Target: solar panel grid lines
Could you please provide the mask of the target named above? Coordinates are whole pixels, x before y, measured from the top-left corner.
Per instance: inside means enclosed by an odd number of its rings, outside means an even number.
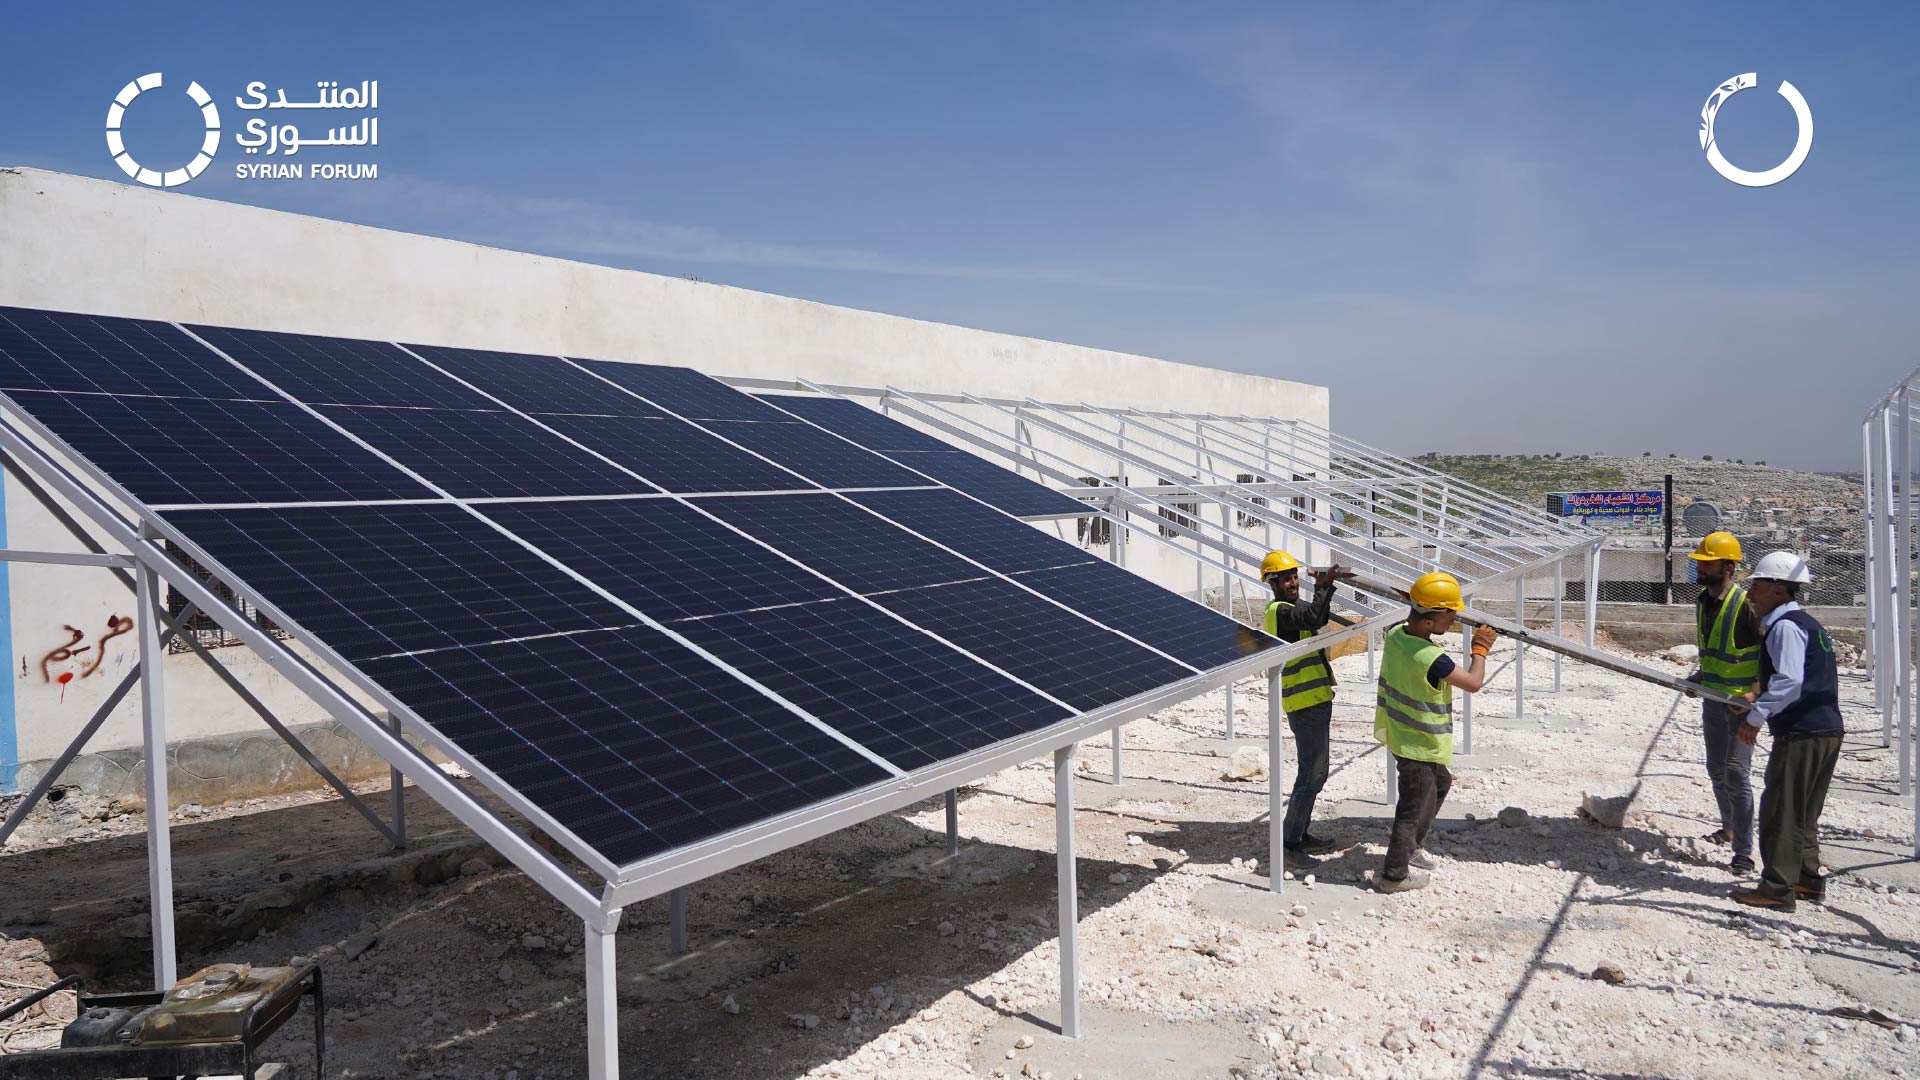
[[[688,368],[566,357],[567,361],[638,397],[659,405],[664,396],[675,402],[671,413],[689,420],[746,420],[784,421],[790,417],[754,397],[736,390],[705,374]]]
[[[475,392],[419,364],[391,342],[187,324],[183,328],[224,355],[301,402],[316,406],[332,405],[492,412],[498,407]]]
[[[233,400],[272,400],[257,381],[204,352],[174,326],[160,321],[0,307],[0,390],[37,390],[67,393],[100,393],[130,396]]]
[[[479,388],[498,402],[531,414],[553,413],[645,417],[663,417],[666,413],[635,395],[608,394],[606,382],[562,361],[560,356],[502,352],[402,343],[396,347],[444,373]]]
[[[513,412],[397,409],[344,406],[318,406],[320,414],[457,498],[521,496],[612,495],[657,490],[647,480],[556,438]],[[657,421],[620,421],[639,424]]]

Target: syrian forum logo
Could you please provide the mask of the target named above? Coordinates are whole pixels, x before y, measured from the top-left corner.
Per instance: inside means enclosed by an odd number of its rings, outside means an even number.
[[[234,176],[242,180],[378,180],[377,162],[287,161],[305,148],[357,148],[379,146],[378,81],[365,81],[355,86],[324,80],[317,82],[314,100],[290,100],[284,87],[269,98],[265,81],[248,82],[245,95],[233,99],[240,111],[273,111],[250,119],[236,132],[233,142],[246,153],[268,159],[234,165]],[[183,185],[203,174],[219,151],[222,137],[221,117],[212,96],[197,82],[189,82],[185,93],[201,111],[205,130],[198,153],[183,167],[163,171],[140,164],[127,149],[123,129],[129,106],[143,93],[163,87],[164,75],[156,71],[124,85],[108,109],[104,134],[111,157],[128,177],[143,185],[167,189]],[[346,110],[359,116],[358,122],[327,128],[325,138],[318,137],[309,122],[305,133],[294,119],[306,113],[280,113],[276,110],[316,110]],[[320,122],[343,122],[331,113],[319,113]]]
[[[1798,126],[1796,144],[1785,161],[1771,169],[1760,172],[1744,170],[1732,165],[1722,154],[1714,136],[1714,121],[1717,111],[1733,94],[1757,85],[1757,73],[1744,73],[1720,85],[1708,99],[1701,113],[1700,143],[1712,168],[1726,179],[1743,186],[1764,187],[1780,183],[1795,173],[1809,154],[1813,137],[1813,124],[1809,107],[1804,97],[1790,82],[1782,81],[1776,91],[1792,106]]]
[[[110,154],[125,174],[140,184],[155,187],[173,187],[181,185],[200,175],[212,161],[218,150],[221,137],[220,119],[217,107],[208,93],[196,82],[189,82],[187,95],[201,111],[205,122],[205,134],[200,150],[185,167],[163,172],[142,166],[126,149],[121,128],[127,108],[141,93],[163,86],[163,74],[157,72],[146,75],[126,84],[115,98],[107,114],[105,133]]]

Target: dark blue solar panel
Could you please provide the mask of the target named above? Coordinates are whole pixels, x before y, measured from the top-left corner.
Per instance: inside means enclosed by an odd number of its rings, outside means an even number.
[[[887,455],[896,462],[1020,517],[1085,516],[1089,508],[1078,500],[1062,494],[966,451],[959,450],[893,452]]]
[[[1004,581],[992,579],[880,594],[876,601],[987,661],[1081,710],[1090,710],[1190,676],[1194,672]]]
[[[630,624],[638,620],[534,553],[456,507],[442,503],[424,505],[177,511],[165,516],[234,577],[348,659]]]
[[[271,391],[171,325],[163,322],[0,307],[0,390],[26,389],[71,392],[233,399],[276,399]]]
[[[329,406],[318,411],[456,497],[542,497],[647,493],[656,489],[519,416],[504,412]]]
[[[698,492],[804,490],[816,485],[678,419],[641,419],[625,417],[544,414],[538,419],[595,451],[673,492]]]
[[[493,409],[498,407],[478,394],[413,358],[392,343],[195,325],[190,328],[222,352],[298,400],[313,405],[332,404],[452,409]]]
[[[784,554],[861,593],[919,587],[951,581],[988,576],[989,572],[919,539],[833,494],[698,499],[698,505],[774,546]]]
[[[1279,642],[1207,607],[1165,589],[1129,571],[1101,561],[1020,575],[1019,582],[1200,669],[1220,666],[1268,648],[1279,647]]]
[[[535,413],[555,412],[627,416],[664,416],[665,412],[555,356],[496,352],[435,346],[409,345],[410,349],[517,409]]]
[[[1058,722],[1070,715],[1069,711],[859,600],[848,598],[682,622],[675,629],[903,769],[916,768]]]
[[[662,621],[846,596],[845,592],[690,507],[665,499],[554,502],[496,503],[482,507],[485,514],[635,607]]]
[[[591,360],[579,360],[583,367],[664,407],[674,413],[689,419],[786,421],[792,418],[748,395],[736,390],[706,375],[688,368]]]
[[[60,394],[22,391],[11,396],[25,410],[142,501],[153,504],[432,498],[432,492],[291,403]]]
[[[760,400],[804,418],[829,430],[845,436],[865,447],[883,453],[902,451],[951,450],[955,447],[854,401],[841,398],[765,395]]]
[[[656,631],[637,627],[617,631],[527,640],[359,663],[359,667],[478,761],[615,864],[624,864],[888,779],[890,774],[828,735]]]
[[[874,453],[804,423],[714,422],[705,425],[715,434],[780,463],[825,487],[839,488],[929,485],[930,481]]]
[[[1051,535],[1051,525],[1035,527],[950,490],[858,492],[848,496],[879,514],[995,570],[1011,573],[1082,563],[1100,563],[1099,559],[1082,549]]]

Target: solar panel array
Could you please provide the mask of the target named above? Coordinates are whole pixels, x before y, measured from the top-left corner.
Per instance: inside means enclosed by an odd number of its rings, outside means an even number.
[[[780,408],[682,368],[365,341],[0,308],[0,389],[13,407],[152,514],[209,567],[330,658],[357,671],[594,853],[619,866],[996,744],[1277,645],[1275,641],[1063,543],[981,501],[1018,485],[942,484],[922,460],[955,453],[1047,495],[1065,498],[958,450],[912,445],[918,434],[864,409],[873,422],[780,398]]]

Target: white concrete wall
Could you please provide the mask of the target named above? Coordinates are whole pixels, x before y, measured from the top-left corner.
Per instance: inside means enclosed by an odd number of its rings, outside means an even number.
[[[38,170],[0,169],[0,304],[342,336],[685,365],[716,374],[785,378],[1048,400],[1268,415],[1327,423],[1329,395],[1324,387],[1202,368],[1104,350],[896,317],[727,287],[370,228]],[[127,613],[129,594],[103,571],[13,566],[9,572],[17,758],[25,762],[54,755],[135,657],[131,634],[114,638],[99,672],[60,683],[42,680],[38,660],[69,637],[62,626],[80,627],[94,645],[111,615]],[[169,661],[171,730],[180,737],[238,730],[258,722],[191,658]],[[72,549],[52,520],[11,480],[5,490],[9,546]],[[242,648],[226,659],[291,722],[322,718]],[[1130,547],[1129,566],[1185,592],[1195,588],[1192,562],[1138,540]],[[130,697],[93,748],[136,746],[138,711]],[[1088,455],[1042,434],[1037,444],[1083,459]],[[1089,462],[1086,473],[1110,474],[1111,463]]]

